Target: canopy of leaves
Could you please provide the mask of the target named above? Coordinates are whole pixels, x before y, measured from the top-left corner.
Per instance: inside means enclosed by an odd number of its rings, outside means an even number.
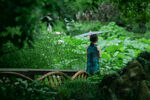
[[[0,20],[0,47],[5,43],[9,41],[10,41],[15,45],[19,47],[22,47],[24,43],[24,41],[27,41],[29,45],[30,43],[31,45],[32,37],[33,33],[35,33],[39,31],[39,21],[41,14],[41,2],[40,2],[37,0],[22,0],[24,1],[16,0],[1,0],[0,3],[0,15],[1,13]]]

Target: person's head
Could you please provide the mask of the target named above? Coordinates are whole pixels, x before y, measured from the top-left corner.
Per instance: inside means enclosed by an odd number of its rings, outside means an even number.
[[[90,36],[90,39],[91,43],[94,43],[98,41],[98,37],[97,34],[94,34]]]

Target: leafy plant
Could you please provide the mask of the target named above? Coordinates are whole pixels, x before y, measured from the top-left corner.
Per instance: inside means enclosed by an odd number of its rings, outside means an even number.
[[[99,98],[97,94],[97,92],[98,86],[93,83],[86,81],[82,80],[82,81],[77,80],[75,81],[71,81],[66,83],[61,87],[58,89],[58,94],[56,98],[56,100],[65,100],[63,99],[68,100],[84,100],[82,99],[86,100],[84,99],[88,100],[92,100],[95,99],[93,100],[98,100]]]
[[[30,82],[30,83],[26,81],[19,80],[18,79],[17,84],[16,86],[13,86],[9,84],[5,83],[6,84],[0,83],[0,93],[1,99],[6,100],[28,100],[26,99],[31,100],[42,100],[40,99],[47,100],[53,100],[53,98],[56,92],[57,91],[52,88],[48,86],[44,85],[41,84],[35,81],[36,82]]]

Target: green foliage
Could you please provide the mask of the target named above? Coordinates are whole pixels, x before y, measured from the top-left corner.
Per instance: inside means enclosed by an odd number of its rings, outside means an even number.
[[[128,1],[120,0],[112,0],[114,1],[106,0],[103,1],[99,0],[95,1],[91,0],[58,0],[60,1],[52,0],[41,0],[43,1],[35,0],[29,0],[25,1],[15,0],[1,0],[0,3],[0,9],[4,9],[0,11],[1,16],[0,17],[1,26],[0,33],[0,51],[2,56],[3,51],[1,50],[4,44],[10,41],[16,46],[21,48],[24,44],[24,42],[26,42],[31,46],[33,42],[34,38],[34,34],[35,34],[39,33],[41,28],[39,23],[43,15],[50,15],[53,21],[53,25],[56,26],[60,25],[60,27],[54,27],[54,30],[61,29],[65,29],[64,18],[74,19],[76,21],[78,13],[81,18],[80,20],[82,20],[82,16],[85,16],[86,21],[87,20],[98,20],[102,21],[101,18],[103,18],[107,20],[109,20],[105,22],[115,21],[119,25],[125,26],[130,29],[130,28],[134,28],[130,31],[144,32],[147,30],[146,27],[149,28],[148,24],[150,15],[149,12],[150,7],[149,3],[150,2],[146,0],[142,1],[140,0],[136,1],[136,0],[131,1],[127,0]],[[68,33],[75,35],[79,33],[83,33],[92,30],[96,31],[99,28],[96,28],[102,25],[97,22],[96,23],[88,25],[87,24],[89,23],[82,24],[85,27],[81,27],[80,23],[74,23],[75,28],[72,28],[71,32]],[[111,36],[111,33],[108,33],[108,36]],[[104,13],[106,12],[110,12],[110,14]],[[62,23],[59,23],[60,20],[62,20]],[[97,15],[97,13],[101,13],[100,12],[102,13]],[[118,16],[114,16],[112,15],[117,15]],[[89,18],[92,16],[92,19]],[[103,12],[100,11],[102,10]],[[113,31],[116,32],[118,31]]]
[[[61,32],[66,32],[66,27],[64,22],[62,21],[58,21],[57,23],[53,25],[53,30],[54,32],[59,30]]]
[[[69,9],[73,10],[71,11],[76,13],[80,11],[81,12],[82,12],[88,9],[93,9],[98,6],[98,5],[100,2],[100,0],[95,1],[91,0],[85,0],[87,1],[83,0],[65,0],[66,4],[70,4],[68,5],[67,5]]]
[[[3,24],[0,24],[1,29],[0,30],[0,50],[2,46],[9,41],[10,41],[15,45],[19,47],[22,47],[24,45],[24,41],[26,41],[30,46],[33,39],[32,37],[35,33],[39,32],[39,27],[40,27],[39,23],[41,14],[41,2],[37,0],[33,0],[23,1],[23,2],[19,0],[1,0],[0,3],[0,9],[4,9],[0,11],[1,16],[0,17],[0,22]]]
[[[150,18],[149,12],[148,14],[149,4],[150,2],[146,0],[141,0],[143,1],[139,0],[131,0],[133,1],[127,0],[113,0],[118,3],[118,6],[124,15],[125,16],[129,18],[129,19],[136,20],[136,22],[141,23],[139,24],[144,24],[149,21],[149,16]],[[134,15],[134,19],[133,17]]]
[[[147,74],[150,74],[150,52],[146,51],[145,51],[141,53],[140,53],[136,59],[140,62],[143,67],[146,73],[147,71]]]
[[[83,81],[71,81],[66,83],[61,87],[58,89],[58,93],[56,97],[56,100],[99,100],[99,98],[97,94],[98,86],[94,83],[90,83],[92,82],[81,80]]]
[[[27,46],[26,46],[22,49],[21,50],[15,47],[10,43],[6,44],[5,47],[4,49],[3,47],[3,51],[5,51],[5,55],[1,56],[0,61],[0,65],[1,67],[26,68],[30,68],[28,67],[35,68],[47,68],[66,69],[84,69],[84,65],[86,64],[85,57],[85,53],[84,48],[86,44],[87,46],[87,42],[83,40],[66,36],[65,35],[63,32],[59,32],[62,33],[57,35],[56,33],[60,33],[58,32],[48,33],[47,31],[43,31],[39,37],[37,35],[37,41],[33,44],[34,48],[30,48]],[[82,64],[79,62],[83,62]],[[79,66],[78,68],[75,66]],[[45,28],[42,29],[45,30]]]
[[[146,39],[150,39],[150,31],[149,31],[145,33],[144,36]]]
[[[5,44],[3,48],[5,55],[4,55],[0,57],[0,67],[19,68],[44,68],[65,69],[73,69],[82,70],[86,69],[86,48],[90,43],[89,44],[89,39],[86,37],[74,37],[66,36],[64,32],[54,32],[50,33],[46,31],[46,26],[45,28],[43,25],[41,34],[36,36],[35,38],[37,39],[34,44],[33,43],[34,48],[29,48],[27,45],[22,49],[21,50],[15,47],[10,43]],[[101,47],[102,58],[100,58],[100,69],[102,74],[106,73],[112,70],[116,70],[121,68],[125,66],[128,61],[135,57],[142,51],[146,50],[150,50],[150,45],[149,39],[142,38],[134,40],[134,38],[130,39],[125,35],[124,34],[128,33],[132,34],[134,33],[127,32],[122,28],[119,27],[113,23],[109,24],[99,28],[100,31],[109,31],[110,36],[109,37],[107,33],[103,33],[99,34],[99,40],[97,44]],[[91,24],[91,29],[94,28]],[[98,29],[98,25],[96,28]]]
[[[95,1],[91,0],[83,1],[85,0],[65,0],[66,8],[70,8],[69,9],[73,14],[72,18],[77,19],[78,19],[75,15],[79,15],[79,19],[80,20],[98,20],[102,22],[109,22],[114,21],[119,25],[127,28],[127,30],[137,33],[145,33],[147,29],[146,24],[149,23],[150,14],[149,13],[150,6],[150,2],[146,0],[143,1],[139,0],[131,0],[133,1],[127,0],[99,0]]]
[[[42,100],[40,99],[47,100],[94,100],[99,100],[99,97],[97,92],[98,90],[98,85],[85,80],[79,81],[67,81],[66,83],[59,87],[55,88],[51,88],[50,86],[46,85],[44,85],[36,81],[32,82],[22,81],[23,80],[19,80],[15,82],[18,84],[14,86],[6,83],[4,84],[0,83],[0,93],[1,99],[6,100]]]
[[[106,39],[113,36],[114,37],[118,38],[127,34],[128,33],[123,27],[119,27],[118,24],[117,26],[115,22],[112,22],[107,25],[102,26],[99,30],[102,31],[106,31],[106,33],[105,33],[100,34],[100,36],[104,37]],[[131,32],[130,34],[132,34]]]
[[[35,81],[36,82],[30,82],[30,83],[26,81],[19,80],[15,82],[18,84],[15,86],[5,83],[6,84],[0,83],[0,95],[2,100],[42,100],[40,99],[47,100],[53,100],[52,98],[54,97],[55,91],[54,89],[48,86],[40,84],[39,83]]]
[[[102,26],[100,22],[98,21],[94,21],[90,22],[86,21],[82,22],[81,21],[79,22],[72,22],[71,25],[70,30],[68,30],[68,35],[69,33],[72,37],[73,36],[86,33],[90,31],[98,31],[101,26]]]

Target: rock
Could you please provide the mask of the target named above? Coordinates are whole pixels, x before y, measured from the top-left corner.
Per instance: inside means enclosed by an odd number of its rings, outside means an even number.
[[[100,95],[104,97],[104,99],[99,99],[102,100],[136,100],[150,100],[150,91],[145,81],[143,80],[147,79],[147,75],[144,70],[142,66],[138,61],[134,60],[130,62],[129,62],[126,67],[122,69],[117,71],[116,73],[109,75],[104,76],[103,80],[102,81],[99,85],[100,89]],[[141,94],[143,95],[140,95]],[[143,98],[145,99],[142,99]]]

